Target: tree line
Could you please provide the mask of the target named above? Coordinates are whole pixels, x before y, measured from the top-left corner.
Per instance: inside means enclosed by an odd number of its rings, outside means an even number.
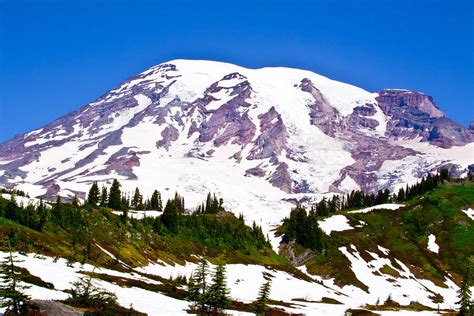
[[[369,207],[381,204],[397,202],[404,202],[417,196],[433,190],[446,181],[450,179],[448,169],[443,169],[435,175],[430,174],[411,186],[408,185],[404,188],[399,189],[398,193],[392,193],[387,189],[380,190],[376,193],[366,193],[360,190],[354,190],[345,195],[335,195],[331,198],[324,198],[320,201],[315,203],[311,206],[311,210],[314,211],[317,216],[327,216],[332,213],[343,210]]]

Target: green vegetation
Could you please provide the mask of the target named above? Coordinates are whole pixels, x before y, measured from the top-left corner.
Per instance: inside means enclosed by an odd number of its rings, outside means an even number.
[[[206,254],[206,258],[214,263],[240,263],[264,265],[296,274],[302,274],[273,251],[261,228],[254,223],[251,227],[245,225],[243,216],[237,217],[223,208],[223,201],[210,194],[206,202],[194,212],[190,212],[184,208],[184,198],[178,194],[166,203],[161,216],[136,219],[125,216],[130,203],[120,192],[120,183],[116,181],[110,191],[106,189],[99,190],[97,184],[93,184],[84,205],[79,205],[77,198],[67,204],[59,196],[54,203],[48,204],[41,201],[35,205],[22,206],[17,203],[14,195],[9,199],[0,198],[0,236],[5,236],[13,228],[16,232],[16,242],[12,249],[24,253],[36,253],[54,257],[66,258],[70,263],[76,262],[87,263],[126,272],[131,268],[145,265],[158,259],[168,263],[189,261],[196,262],[196,255]],[[126,286],[134,286],[161,292],[172,297],[183,299],[188,295],[180,287],[188,285],[186,279],[164,279],[154,276],[146,276],[160,281],[159,286],[130,279],[119,278],[93,273],[94,277]],[[214,274],[215,286],[209,285],[207,303],[215,314],[227,306],[241,310],[250,311],[252,307],[248,304],[222,300],[226,295],[225,286],[225,271],[221,269]],[[94,298],[90,299],[81,292],[71,292],[71,297],[66,303],[75,306],[88,309],[91,314],[113,310],[118,314],[125,312],[111,300],[106,300],[101,303]],[[139,198],[131,203],[145,204],[156,209],[161,207],[161,196],[156,190],[149,201],[141,202]],[[51,289],[51,285],[32,277],[27,271],[23,271],[25,282],[42,284]],[[0,244],[0,250],[8,252],[8,247]],[[218,259],[224,252],[226,257],[222,262]],[[118,210],[122,215],[115,215]],[[106,249],[110,256],[101,249]],[[115,206],[113,210],[107,206]]]
[[[459,301],[458,304],[460,305],[459,314],[459,315],[464,316],[472,315],[474,311],[474,307],[472,302],[471,301],[471,292],[470,288],[471,284],[471,280],[469,268],[467,268],[462,281],[461,286],[458,293],[459,297]]]
[[[316,214],[314,210],[311,210],[308,215],[306,210],[303,206],[298,206],[290,211],[290,218],[285,218],[282,225],[279,230],[279,234],[283,234],[283,242],[288,243],[293,240],[304,247],[321,253],[324,249],[325,238],[323,231],[319,228]]]
[[[419,182],[411,186],[407,185],[405,189],[401,188],[398,192],[398,194],[391,194],[388,189],[380,190],[376,194],[366,193],[359,190],[355,190],[346,195],[335,195],[330,199],[323,198],[322,200],[312,205],[311,210],[315,212],[317,216],[327,216],[332,213],[343,210],[356,209],[363,208],[386,203],[409,201],[415,197],[433,190],[446,181],[450,180],[448,169],[442,169],[439,174],[435,175],[430,174]]]
[[[216,267],[213,275],[211,284],[207,284],[208,270],[208,264],[205,258],[203,256],[200,260],[198,268],[194,273],[188,284],[188,293],[187,300],[190,301],[190,307],[192,312],[196,312],[200,314],[211,315],[221,315],[224,309],[230,307],[229,289],[227,289],[225,271],[225,265],[220,261]]]
[[[269,300],[269,296],[271,288],[271,280],[267,280],[260,288],[258,296],[256,300],[253,304],[254,308],[254,312],[258,315],[265,315],[265,314],[269,309],[268,304]]]
[[[364,260],[369,261],[373,260],[368,251],[385,256],[377,247],[381,246],[390,250],[388,256],[393,267],[399,267],[395,258],[405,263],[413,274],[418,278],[429,279],[439,286],[445,287],[444,278],[449,272],[459,284],[467,267],[474,263],[474,228],[473,221],[460,210],[474,207],[474,184],[467,179],[458,179],[440,184],[428,191],[422,190],[423,194],[415,196],[405,202],[406,206],[395,211],[379,209],[366,213],[351,213],[341,211],[355,229],[339,232],[333,232],[330,238],[326,238],[325,252],[315,256],[306,263],[309,272],[323,276],[333,277],[338,285],[354,284],[364,289],[364,285],[360,283],[350,269],[350,261],[337,249],[354,244]],[[434,234],[440,249],[438,254],[431,252],[426,248],[429,234]],[[381,272],[396,278],[398,273],[389,266],[383,266]],[[359,226],[361,220],[364,224]]]
[[[0,271],[2,283],[0,287],[0,307],[5,308],[7,312],[11,312],[15,315],[19,315],[26,310],[30,299],[27,295],[24,294],[24,290],[28,288],[28,286],[18,284],[22,279],[22,275],[16,264],[20,262],[10,251],[9,256],[0,263]]]

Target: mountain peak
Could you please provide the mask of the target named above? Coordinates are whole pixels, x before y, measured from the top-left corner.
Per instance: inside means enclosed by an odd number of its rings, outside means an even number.
[[[255,188],[255,200],[262,194],[267,197],[259,202],[264,209],[283,200],[314,199],[322,195],[359,189],[372,192],[382,188],[395,188],[407,179],[418,179],[425,173],[451,163],[455,172],[463,173],[471,162],[459,158],[459,152],[445,152],[440,149],[460,146],[460,152],[469,151],[474,132],[445,119],[428,96],[417,92],[391,89],[375,94],[354,86],[327,78],[306,70],[278,67],[251,69],[221,62],[177,59],[155,66],[126,81],[97,100],[37,130],[19,136],[0,145],[0,186],[25,188],[34,195],[47,197],[83,195],[92,181],[107,183],[118,176],[127,190],[140,185],[145,191],[154,189],[158,184],[167,185],[170,191],[185,191],[200,201],[202,192],[213,191],[233,200],[236,211],[242,207],[241,202],[249,199],[248,193],[240,191],[242,185]],[[435,147],[422,147],[420,141]],[[414,166],[412,160],[421,160]]]

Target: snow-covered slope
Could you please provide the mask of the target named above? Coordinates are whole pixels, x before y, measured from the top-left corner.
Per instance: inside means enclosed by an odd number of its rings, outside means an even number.
[[[389,295],[404,306],[414,301],[424,304],[433,308],[452,309],[457,307],[456,285],[449,279],[441,287],[428,280],[417,279],[401,261],[397,261],[398,267],[392,265],[391,261],[383,252],[371,253],[372,259],[367,262],[362,258],[357,249],[353,246],[340,249],[351,262],[352,268],[360,270],[359,277],[362,282],[370,285],[368,293],[354,286],[337,287],[332,279],[326,280],[316,277],[313,282],[298,279],[287,273],[256,265],[232,264],[227,265],[227,280],[232,298],[249,304],[256,299],[260,285],[265,281],[264,275],[272,276],[271,300],[286,302],[287,306],[276,306],[290,313],[310,315],[325,315],[340,316],[345,315],[345,310],[352,307],[358,308],[368,303],[373,305],[378,301],[384,301]],[[138,272],[144,272],[148,275],[157,275],[165,278],[181,276],[189,277],[197,266],[188,262],[184,265],[170,265],[163,262],[152,263],[147,266],[126,272],[94,267],[88,264],[68,264],[65,259],[59,259],[33,254],[23,255],[16,253],[20,261],[19,266],[27,268],[30,273],[54,285],[54,290],[34,285],[26,293],[37,299],[50,299],[61,300],[68,297],[65,290],[71,288],[71,284],[89,272],[93,271],[102,275],[138,280],[150,284],[158,284],[156,280],[141,276]],[[188,307],[188,302],[170,297],[157,292],[135,287],[122,287],[114,283],[102,280],[94,279],[94,285],[116,294],[120,305],[133,308],[149,315],[184,315]],[[438,306],[428,298],[435,293],[441,293],[444,299],[443,303]],[[399,278],[383,273],[382,267],[387,265],[401,274]],[[320,303],[323,298],[337,300],[340,304]],[[244,315],[245,313],[233,311],[226,311],[232,315]],[[0,260],[9,254],[0,252]],[[408,311],[402,311],[396,314],[407,315]],[[434,311],[422,315],[436,315]]]
[[[379,93],[371,93],[350,85],[332,80],[309,71],[286,68],[249,69],[221,62],[189,60],[174,60],[153,67],[126,81],[97,100],[41,128],[0,144],[0,185],[21,189],[36,197],[41,196],[51,199],[58,194],[64,197],[83,196],[94,180],[108,186],[114,178],[120,179],[124,192],[130,192],[137,186],[146,197],[156,188],[166,198],[178,191],[185,196],[188,208],[194,208],[211,191],[224,198],[225,207],[237,213],[244,213],[248,221],[255,221],[268,231],[288,214],[293,203],[315,200],[325,195],[357,189],[372,191],[383,188],[395,188],[403,183],[410,183],[445,165],[454,173],[463,174],[474,161],[474,132],[446,119],[430,97],[420,93],[406,90],[385,90]]]

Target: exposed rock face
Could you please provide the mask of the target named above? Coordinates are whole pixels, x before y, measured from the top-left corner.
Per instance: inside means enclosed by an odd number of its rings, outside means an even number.
[[[426,114],[430,117],[435,118],[444,117],[444,114],[435,104],[432,97],[423,94],[418,92],[406,90],[394,89],[387,89],[380,91],[377,100],[384,111],[389,111],[393,108],[407,108],[411,110],[415,110]]]
[[[48,300],[33,300],[31,303],[38,309],[34,315],[49,316],[54,316],[58,315],[67,316],[82,316],[83,312],[75,308],[56,301]]]
[[[273,106],[269,111],[258,116],[260,123],[260,134],[257,138],[254,145],[247,158],[251,160],[260,159],[271,158],[271,161],[276,161],[277,157],[281,154],[282,150],[286,148],[288,135],[287,134],[286,128],[280,116]]]
[[[125,187],[155,186],[157,181],[166,187],[171,182],[176,184],[170,191],[184,188],[194,193],[210,187],[220,190],[230,183],[249,181],[265,192],[279,188],[280,200],[310,201],[315,195],[359,188],[370,191],[398,185],[403,177],[418,178],[446,164],[454,174],[465,174],[469,162],[458,154],[445,158],[446,151],[436,153],[436,147],[464,146],[474,141],[474,125],[464,128],[445,117],[428,95],[406,90],[383,90],[378,95],[304,71],[281,68],[248,69],[223,63],[178,60],[156,66],[124,82],[95,101],[35,131],[20,135],[0,145],[0,185],[34,190],[34,195],[52,198],[57,194],[64,196],[82,195],[96,178],[106,185],[118,176]],[[406,139],[428,142],[435,146],[433,151],[425,152],[405,143]],[[206,175],[212,176],[212,181],[204,179]],[[414,160],[420,167],[412,168]]]
[[[404,90],[382,90],[376,99],[381,108],[390,119],[388,125],[389,136],[398,139],[413,139],[419,137],[423,140],[440,147],[447,148],[454,146],[461,146],[474,141],[474,134],[469,130],[447,118],[445,118],[444,113],[439,110],[434,103],[432,97],[417,92]]]
[[[330,136],[334,136],[334,133],[341,127],[338,123],[339,114],[337,110],[329,105],[329,103],[324,97],[320,91],[315,87],[310,79],[304,78],[301,82],[299,86],[301,90],[310,94],[314,99],[314,103],[309,105],[310,111],[310,118],[311,124],[316,126],[320,128],[324,133]]]

